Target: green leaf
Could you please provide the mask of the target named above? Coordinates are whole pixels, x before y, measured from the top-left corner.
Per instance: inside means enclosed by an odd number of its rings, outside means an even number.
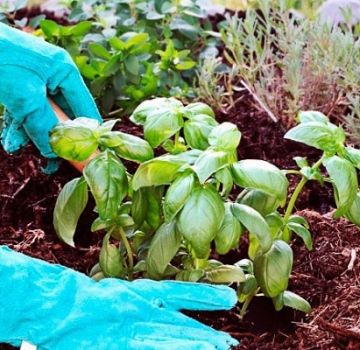
[[[263,217],[257,211],[250,207],[242,204],[235,203],[231,205],[231,210],[233,214],[248,231],[256,237],[260,244],[262,252],[267,252],[271,248],[272,242],[272,237],[270,229],[267,223]]]
[[[40,22],[40,27],[47,38],[51,38],[60,34],[60,26],[54,21],[45,19]]]
[[[196,149],[204,150],[209,147],[208,136],[211,132],[216,125],[217,127],[217,122],[213,118],[206,115],[197,115],[190,120],[186,121],[184,125],[184,136],[187,143],[191,148]]]
[[[123,51],[125,49],[126,45],[126,43],[118,38],[116,37],[114,37],[109,39],[109,43],[113,49],[120,51]]]
[[[143,102],[135,109],[129,119],[134,123],[138,125],[144,125],[146,120],[149,116],[158,115],[169,114],[173,115],[177,113],[183,106],[181,102],[173,98],[154,98],[156,99],[148,100]]]
[[[99,263],[102,271],[106,277],[119,277],[117,278],[123,277],[124,273],[124,268],[121,254],[118,248],[113,244],[109,244],[109,233],[104,237],[101,251],[100,249]]]
[[[140,66],[139,61],[137,57],[133,55],[131,55],[124,60],[125,67],[128,72],[134,75],[138,75],[139,74]]]
[[[330,123],[325,124],[322,122],[314,122],[310,121],[305,123],[302,123],[288,131],[285,135],[284,138],[303,143],[307,145],[330,153],[335,154],[337,151],[343,144],[345,140],[345,136],[344,131],[340,128]]]
[[[360,227],[360,192],[357,192],[357,194],[349,210],[345,215],[348,220],[354,224]]]
[[[244,189],[236,199],[236,203],[248,205],[257,211],[262,215],[265,216],[277,210],[280,205],[280,203],[277,198],[262,191],[253,189]]]
[[[97,121],[93,120],[93,123],[89,122],[89,118],[78,118],[58,125],[52,131],[50,139],[50,143],[53,150],[58,156],[67,160],[80,161],[86,160],[88,158],[95,152],[98,146],[98,141],[93,131],[100,125]]]
[[[165,197],[164,206],[164,213],[166,222],[172,221],[178,213],[183,207],[194,188],[195,182],[195,178],[193,173],[183,173],[177,177],[168,189]]]
[[[219,267],[218,267],[206,272],[206,279],[212,283],[218,283],[222,284],[224,283],[228,284],[233,283],[238,283],[243,282],[245,281],[245,277],[244,273],[242,269],[236,266],[232,265],[223,265]]]
[[[327,124],[329,123],[329,119],[323,113],[316,111],[300,111],[298,115],[299,120],[301,123],[316,122]]]
[[[230,169],[230,167],[226,167],[219,170],[215,173],[215,177],[217,181],[221,183],[223,187],[222,190],[221,195],[227,197],[230,193],[233,187],[233,180],[232,175]]]
[[[73,239],[76,229],[77,223],[81,214],[85,208],[88,201],[88,191],[86,183],[82,177],[71,180],[71,181],[65,184],[58,197],[55,206],[53,216],[53,222],[55,230],[59,238],[69,245],[73,247],[75,246]]]
[[[195,67],[196,66],[196,62],[191,60],[187,60],[189,61],[183,61],[175,65],[175,68],[178,70],[182,71],[191,69]]]
[[[195,189],[185,204],[177,221],[177,227],[186,240],[190,243],[195,253],[197,258],[207,258],[210,250],[210,242],[214,239],[222,224],[225,212],[224,204],[221,198],[218,194],[212,187],[208,186]]]
[[[281,203],[285,202],[287,197],[288,181],[282,171],[275,166],[265,161],[259,160],[248,159],[246,160],[242,160],[232,165],[232,171],[235,183],[241,187],[248,188],[257,189],[277,198]]]
[[[358,188],[358,184],[356,171],[353,165],[348,160],[341,158],[337,156],[333,156],[323,161],[335,189],[336,190],[337,208],[335,215],[338,218],[349,210],[352,204],[355,199]]]
[[[92,22],[90,21],[84,21],[72,26],[71,26],[69,34],[76,36],[81,37],[88,33],[92,27]]]
[[[215,118],[215,114],[213,110],[207,105],[205,103],[197,102],[198,103],[194,103],[190,104],[183,108],[183,113],[185,117],[191,119],[196,116],[199,115],[205,115],[209,116],[214,119]]]
[[[219,254],[226,254],[232,249],[239,245],[240,237],[243,231],[242,227],[238,220],[234,216],[232,212],[230,203],[225,203],[225,214],[224,219],[221,226],[219,230],[216,234],[215,239],[216,252]]]
[[[136,190],[142,187],[155,186],[169,184],[173,181],[177,173],[182,167],[186,166],[185,160],[183,160],[176,156],[167,155],[155,158],[141,164],[138,168],[134,175],[132,182],[133,189]]]
[[[148,212],[148,206],[149,204],[147,198],[147,188],[141,188],[133,192],[132,197],[132,201],[131,214],[135,223],[136,223],[138,227],[142,227],[141,226],[145,220],[147,212]]]
[[[205,182],[212,174],[225,167],[229,164],[228,159],[228,153],[221,151],[217,151],[210,149],[208,149],[201,154],[194,164],[193,168],[199,179],[201,184],[205,183]]]
[[[100,218],[105,219],[115,219],[117,215],[121,202],[127,194],[128,188],[128,182],[125,169],[123,165],[111,151],[107,150],[94,158],[84,169],[84,177],[90,188],[95,200],[97,209],[99,213]]]
[[[183,125],[183,119],[181,115],[174,110],[171,111],[167,110],[155,114],[154,113],[147,116],[144,126],[144,138],[149,142],[152,147],[157,147],[166,140],[177,133],[181,129]]]
[[[152,230],[156,230],[160,225],[162,221],[162,207],[163,189],[162,185],[157,187],[146,187],[145,189],[146,195],[146,199],[148,203],[146,215],[145,220],[147,224]]]
[[[305,313],[310,313],[311,311],[311,305],[304,299],[298,295],[292,292],[288,291],[284,291],[284,292],[275,297],[273,300],[274,305],[276,310],[279,311],[281,310],[283,306],[287,306]]]
[[[360,169],[360,150],[350,147],[346,147],[345,150],[346,154],[346,158],[358,169]]]
[[[149,34],[145,33],[143,33],[129,32],[122,35],[121,38],[123,40],[126,42],[126,49],[129,49],[135,46],[138,46],[147,42],[149,38]]]
[[[211,132],[208,137],[208,141],[210,145],[214,147],[214,149],[222,151],[235,151],[240,143],[241,134],[236,125],[226,122],[215,127]]]
[[[114,131],[112,132],[108,132],[102,135],[99,140],[100,144],[111,148],[122,158],[140,163],[144,162],[153,158],[154,154],[152,149],[148,142],[138,137],[131,135],[118,131]]]
[[[288,220],[288,223],[296,223],[301,225],[308,229],[310,228],[309,224],[305,218],[301,216],[297,215],[291,215]]]
[[[273,239],[277,239],[282,232],[283,229],[285,225],[285,221],[281,215],[277,212],[273,212],[273,213],[266,215],[265,219],[270,228]]]
[[[288,285],[288,282],[292,268],[293,260],[293,254],[292,250],[288,244],[280,240],[275,240],[270,250],[263,254],[256,256],[254,262],[254,273],[257,281],[263,293],[268,297],[275,297],[287,289]]]
[[[205,273],[205,271],[201,269],[195,269],[197,270],[186,271],[188,270],[182,271],[180,271],[176,276],[176,280],[191,282],[197,282],[202,278],[204,277]]]
[[[289,229],[300,237],[301,237],[305,244],[308,250],[312,250],[313,249],[311,233],[310,232],[307,228],[298,223],[293,222],[289,222],[288,225]]]
[[[105,60],[110,60],[111,56],[112,57],[110,53],[101,45],[93,42],[94,43],[90,43],[88,47],[89,51],[95,56],[101,58]]]
[[[147,271],[150,278],[155,279],[161,279],[168,265],[176,254],[180,247],[181,241],[181,235],[177,232],[175,222],[172,222],[168,224],[165,223],[161,225],[155,234],[151,242],[146,262],[147,264]]]

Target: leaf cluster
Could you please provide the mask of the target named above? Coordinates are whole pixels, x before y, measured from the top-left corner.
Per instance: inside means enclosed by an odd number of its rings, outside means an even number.
[[[293,254],[289,242],[293,233],[299,236],[309,250],[313,248],[309,226],[305,219],[293,214],[297,197],[307,181],[332,182],[337,206],[336,216],[344,216],[358,225],[360,198],[355,167],[360,165],[360,151],[345,145],[345,135],[342,129],[329,122],[326,116],[318,112],[304,112],[299,115],[300,124],[288,132],[284,137],[323,150],[323,156],[314,165],[309,165],[305,158],[297,157],[296,161],[300,169],[296,174],[302,179],[288,201],[288,173],[265,161],[250,159],[237,160],[237,151],[242,135],[234,124],[226,122],[219,124],[211,108],[204,103],[193,103],[186,106],[174,98],[158,98],[142,102],[134,111],[130,119],[144,128],[144,139],[112,129],[116,121],[108,121],[101,125],[94,121],[82,118],[57,126],[52,133],[51,140],[54,151],[63,158],[78,161],[86,159],[99,147],[100,152],[86,166],[83,176],[68,183],[59,195],[54,213],[54,225],[60,238],[72,246],[77,221],[86,204],[89,191],[95,200],[98,217],[92,225],[92,231],[106,230],[98,265],[93,272],[95,278],[116,277],[131,279],[138,275],[155,279],[174,278],[178,280],[233,284],[237,286],[239,299],[243,305],[242,316],[253,297],[261,293],[272,299],[277,310],[286,305],[308,312],[310,307],[306,301],[287,290],[293,262]],[[233,265],[227,265],[213,258],[213,254],[223,255],[239,246],[240,237],[246,232],[249,238],[248,257]],[[136,171],[130,174],[124,164],[123,159],[138,163]],[[242,190],[234,202],[229,196],[235,186]],[[160,147],[162,155],[154,156]]]

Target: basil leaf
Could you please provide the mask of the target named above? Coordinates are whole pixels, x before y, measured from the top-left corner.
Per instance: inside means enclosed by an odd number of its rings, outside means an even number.
[[[275,196],[281,203],[285,202],[287,197],[288,181],[282,171],[275,166],[265,161],[259,160],[248,159],[237,162],[232,165],[232,171],[235,183],[242,187],[255,189],[263,191],[271,196]]]
[[[138,137],[131,135],[118,131],[108,132],[102,135],[99,140],[100,144],[113,149],[119,156],[125,159],[133,161],[140,163],[144,162],[153,158],[154,154],[152,149],[148,142]]]
[[[162,201],[164,188],[161,186],[156,187],[146,187],[146,198],[148,202],[146,216],[145,220],[146,222],[152,230],[156,230],[160,225],[162,221]]]
[[[84,169],[84,176],[94,197],[99,215],[101,219],[115,219],[117,215],[121,202],[126,196],[128,189],[128,182],[125,169],[123,165],[111,151],[107,150],[95,157]]]
[[[274,298],[273,297],[273,301],[276,311],[280,311],[284,305],[285,306],[290,307],[297,310],[301,311],[305,313],[309,313],[311,310],[311,305],[304,299],[298,295],[292,292],[288,291],[285,291]]]
[[[193,103],[188,105],[184,107],[182,111],[185,117],[191,119],[195,116],[200,115],[207,115],[211,117],[211,118],[215,118],[215,114],[213,110],[207,105],[203,103],[199,102],[195,103]]]
[[[235,204],[231,204],[231,210],[233,214],[248,231],[255,236],[261,246],[262,252],[266,252],[271,248],[272,242],[272,238],[270,229],[267,223],[263,217],[257,211],[250,207],[246,205],[234,203]]]
[[[241,225],[237,219],[234,216],[231,210],[231,207],[229,203],[225,203],[225,214],[224,219],[221,226],[219,230],[216,234],[215,239],[216,252],[219,254],[226,254],[233,248],[238,247],[241,235],[243,230]]]
[[[350,147],[346,147],[345,150],[347,158],[357,169],[360,169],[360,150]]]
[[[109,244],[109,233],[104,237],[101,251],[100,249],[99,262],[100,266],[103,273],[106,277],[119,277],[117,278],[123,277],[124,273],[124,268],[121,254],[118,247],[113,244]]]
[[[97,121],[93,120],[90,123],[89,118],[78,118],[61,124],[60,124],[52,130],[50,140],[50,144],[53,150],[58,156],[67,160],[80,161],[86,160],[88,158],[95,152],[98,146],[98,141],[93,131],[100,125]]]
[[[175,222],[172,222],[168,224],[165,223],[160,226],[156,232],[151,242],[146,262],[147,266],[147,271],[150,278],[157,279],[161,279],[165,272],[168,265],[176,254],[180,247],[181,241],[181,234],[177,232]]]
[[[227,197],[230,193],[233,187],[233,180],[232,175],[230,169],[230,167],[226,167],[219,170],[215,173],[215,176],[216,180],[222,184],[222,190],[221,195]]]
[[[212,130],[208,137],[208,142],[214,149],[222,151],[232,151],[236,150],[240,142],[241,134],[236,125],[228,122],[224,122],[213,129]]]
[[[212,283],[224,283],[228,284],[233,283],[237,283],[244,282],[245,280],[245,276],[243,270],[239,267],[232,265],[223,265],[219,267],[218,267],[206,272],[206,279]]]
[[[348,220],[354,224],[360,227],[360,192],[357,192],[357,194],[349,210],[345,215]]]
[[[156,99],[148,100],[143,102],[135,109],[129,119],[134,123],[138,125],[144,125],[148,117],[162,115],[164,114],[171,115],[177,114],[183,106],[181,102],[173,98],[154,98]]]
[[[196,149],[205,150],[209,145],[208,140],[208,136],[214,127],[218,125],[216,121],[212,118],[207,115],[199,115],[192,117],[192,119],[185,122],[184,127],[184,135],[186,142],[191,148]]]
[[[182,208],[190,195],[194,187],[195,183],[194,173],[184,173],[177,177],[168,189],[165,197],[164,206],[164,214],[166,222],[171,222],[174,218]]]
[[[199,179],[201,184],[205,183],[206,180],[214,173],[228,165],[228,153],[221,151],[217,151],[210,149],[208,149],[201,154],[194,164],[193,168]]]
[[[75,247],[74,241],[73,240],[79,218],[85,208],[88,201],[88,189],[83,177],[72,180],[66,184],[61,191],[57,199],[53,215],[53,222],[55,230],[59,238],[69,245]]]
[[[288,228],[293,232],[297,234],[300,238],[301,237],[305,244],[305,245],[309,251],[313,249],[312,240],[311,234],[309,230],[305,227],[300,224],[293,222],[289,222],[288,224]]]
[[[277,210],[280,205],[280,203],[277,198],[262,191],[253,189],[244,189],[236,199],[236,203],[248,205],[257,211],[262,215],[265,216]]]
[[[281,240],[277,240],[273,242],[271,249],[264,254],[256,256],[254,262],[254,273],[257,281],[263,293],[268,297],[275,297],[287,289],[288,286],[288,282],[292,268],[293,260],[293,254],[292,250],[288,244]]]
[[[284,138],[303,143],[309,146],[334,154],[336,153],[340,146],[342,146],[345,140],[345,136],[344,131],[340,128],[330,123],[325,124],[322,122],[311,122],[302,123],[288,131],[285,135]]]
[[[302,111],[298,113],[299,120],[301,123],[316,122],[327,124],[329,123],[329,119],[323,113],[316,111]]]
[[[224,217],[225,210],[223,201],[216,191],[211,187],[202,187],[194,190],[193,192],[185,204],[177,220],[177,227],[186,240],[190,243],[198,259],[199,258],[207,258],[210,250],[210,242],[214,239],[222,224]]]
[[[138,168],[134,175],[132,182],[132,186],[135,191],[142,187],[155,186],[169,184],[173,181],[177,173],[182,167],[187,166],[184,159],[180,157],[167,155],[161,157],[155,158],[146,162],[142,163]]]
[[[168,112],[170,111],[166,110],[160,113],[148,115],[144,125],[144,138],[149,142],[152,147],[158,147],[162,143],[169,138],[174,135],[182,128],[183,124],[183,119],[181,115],[174,111]]]
[[[358,183],[356,171],[353,165],[347,160],[341,158],[337,156],[332,156],[324,161],[325,166],[336,191],[336,199],[337,209],[334,217],[339,217],[349,210],[352,204],[355,199],[358,188]]]
[[[131,217],[132,216],[134,221],[137,225],[137,227],[141,227],[141,226],[145,220],[148,209],[147,193],[146,188],[141,188],[133,192],[132,197]]]

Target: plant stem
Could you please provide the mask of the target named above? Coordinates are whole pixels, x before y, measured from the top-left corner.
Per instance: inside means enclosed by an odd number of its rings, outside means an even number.
[[[303,188],[308,181],[308,179],[304,176],[303,175],[301,180],[296,187],[291,197],[286,210],[284,217],[285,222],[287,221],[292,213],[297,199]],[[319,168],[322,163],[324,156],[324,154],[312,167],[313,170]]]
[[[177,146],[178,146],[180,133],[178,131],[175,135],[174,142],[174,147],[176,150]]]
[[[242,307],[240,311],[240,319],[243,319],[252,300],[260,290],[260,287],[259,287],[251,294],[250,294],[243,304]]]
[[[307,178],[303,176],[301,180],[296,187],[291,197],[286,210],[284,217],[286,223],[292,213],[297,199],[300,193],[307,182],[308,180]]]
[[[129,271],[129,280],[132,280],[133,278],[133,266],[134,268],[133,253],[130,244],[122,227],[119,227],[119,232],[125,247],[127,252],[129,267],[128,265]]]
[[[205,264],[207,260],[208,259],[203,259],[195,258],[194,263],[195,261],[195,269],[200,269],[204,268]]]

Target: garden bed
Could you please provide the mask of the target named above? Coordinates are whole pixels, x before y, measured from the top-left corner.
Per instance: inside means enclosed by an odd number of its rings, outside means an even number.
[[[242,322],[237,317],[238,310],[234,309],[228,312],[208,313],[190,313],[195,317],[217,329],[222,329],[241,341],[240,349],[360,349],[360,261],[358,257],[360,253],[360,238],[359,229],[345,220],[333,220],[331,215],[334,205],[330,192],[330,187],[312,187],[310,183],[297,202],[297,209],[308,220],[313,237],[314,249],[310,253],[297,238],[291,242],[294,253],[294,267],[290,280],[289,290],[296,292],[311,303],[313,310],[308,316],[286,308],[280,312],[275,311],[270,300],[257,297],[251,305],[248,313]],[[55,234],[52,223],[52,214],[57,196],[63,185],[78,174],[65,162],[54,176],[46,176],[39,169],[45,164],[30,145],[21,154],[10,156],[1,151],[0,172],[0,192],[1,202],[0,243],[26,254],[54,263],[59,263],[83,272],[87,274],[97,261],[103,235],[91,233],[89,225],[93,218],[92,202],[82,216],[75,239],[79,248],[74,249],[61,242]],[[243,134],[239,150],[239,159],[250,158],[267,160],[282,168],[295,168],[295,162],[291,159],[296,155],[306,155],[310,160],[318,155],[317,151],[290,141],[284,141],[282,137],[286,131],[279,125],[274,123],[264,114],[255,109],[249,96],[245,96],[227,115],[218,115],[218,121],[230,121],[237,125]],[[229,263],[233,263],[247,256],[245,240],[239,250],[231,252],[221,259]],[[123,130],[135,135],[139,130],[125,121],[118,126]],[[291,189],[296,185],[291,181]],[[0,345],[0,349],[8,348]]]

